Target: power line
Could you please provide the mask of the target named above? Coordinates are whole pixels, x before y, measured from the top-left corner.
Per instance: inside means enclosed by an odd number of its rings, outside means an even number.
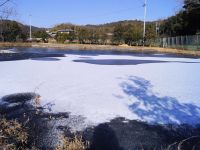
[[[32,39],[32,23],[31,19],[32,15],[30,13],[29,17],[30,29],[30,34],[29,32],[30,36],[30,42]]]

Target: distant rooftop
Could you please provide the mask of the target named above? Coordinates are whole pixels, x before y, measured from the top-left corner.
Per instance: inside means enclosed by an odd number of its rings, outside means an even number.
[[[62,29],[60,30],[56,31],[58,32],[74,32],[74,30],[70,29]]]

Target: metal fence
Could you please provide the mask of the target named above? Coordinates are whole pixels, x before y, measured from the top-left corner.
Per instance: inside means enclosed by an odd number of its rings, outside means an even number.
[[[159,38],[155,40],[151,40],[150,39],[149,44],[156,46],[158,46],[166,48],[173,48],[189,50],[200,50],[200,35],[193,35],[191,36],[185,36],[169,37]]]

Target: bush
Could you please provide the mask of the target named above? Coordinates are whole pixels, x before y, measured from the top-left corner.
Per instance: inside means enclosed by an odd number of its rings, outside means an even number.
[[[63,43],[67,40],[69,35],[65,33],[57,33],[55,37],[56,41],[59,43]]]
[[[49,36],[45,30],[38,30],[40,31],[33,32],[33,36],[36,38],[40,38],[44,41],[42,42],[47,42],[47,40],[49,37]]]

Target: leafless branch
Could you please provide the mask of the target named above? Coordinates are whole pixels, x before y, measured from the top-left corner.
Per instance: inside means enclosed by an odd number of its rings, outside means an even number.
[[[5,8],[1,11],[0,12],[0,16],[2,19],[6,19],[14,13],[14,9],[12,8]]]
[[[11,0],[6,0],[0,4],[0,7],[4,6],[4,5],[10,1]]]

